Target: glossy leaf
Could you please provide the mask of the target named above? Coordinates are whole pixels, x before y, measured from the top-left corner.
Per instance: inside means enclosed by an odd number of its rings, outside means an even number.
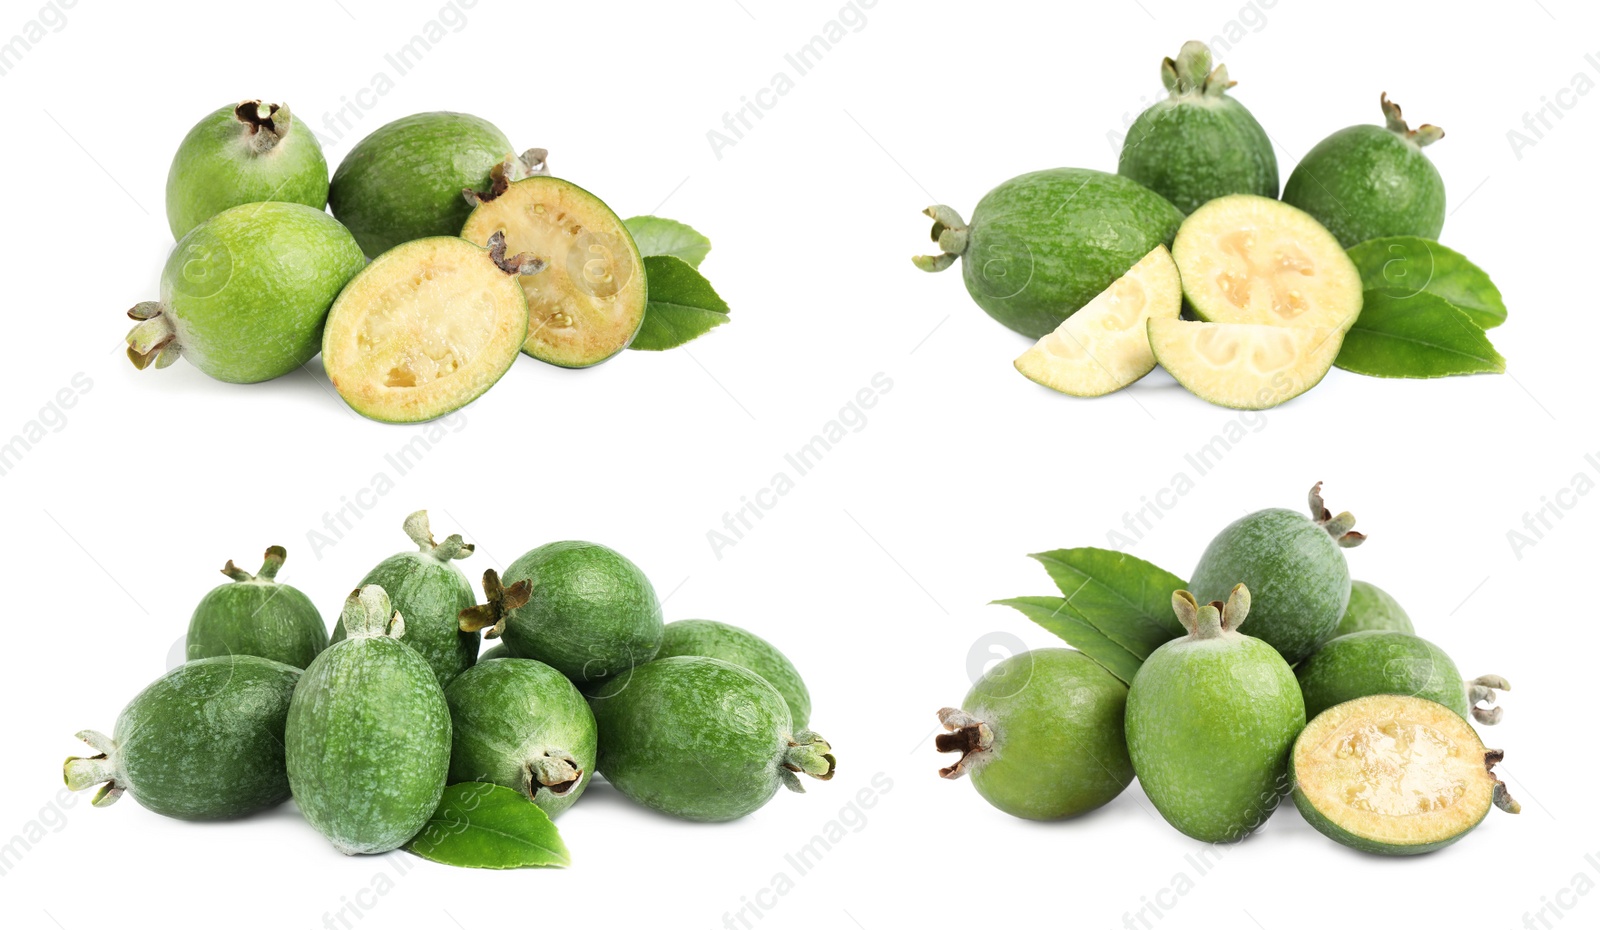
[[[1424,291],[1399,298],[1382,291],[1366,291],[1362,313],[1346,336],[1335,364],[1342,369],[1371,376],[1397,378],[1431,378],[1465,374],[1504,372],[1505,360],[1494,348],[1485,334],[1466,313],[1442,298]]]
[[[476,782],[468,782],[447,786],[436,812],[406,848],[417,856],[444,864],[474,868],[501,869],[570,865],[570,856],[556,828],[544,811],[519,792],[502,786]]]
[[[993,603],[1014,608],[1039,625],[1095,661],[1125,683],[1131,683],[1143,660],[1101,632],[1079,615],[1064,598],[1045,596],[998,600]]]
[[[1149,562],[1126,553],[1093,547],[1049,551],[1030,555],[1045,567],[1069,604],[1085,622],[1142,660],[1163,643],[1186,634],[1172,609],[1172,592],[1186,587],[1188,582]]]
[[[681,259],[692,267],[697,268],[711,250],[710,240],[689,226],[674,220],[652,216],[637,216],[624,221],[643,257],[666,255]]]
[[[1489,329],[1504,323],[1507,313],[1501,293],[1484,271],[1462,255],[1432,240],[1409,236],[1398,236],[1370,240],[1353,246],[1347,252],[1361,274],[1363,289],[1381,291],[1391,297],[1404,297],[1423,292],[1443,298],[1468,315],[1480,328]]]
[[[681,346],[729,320],[729,308],[706,279],[687,262],[673,256],[650,256],[643,259],[648,285],[648,301],[645,318],[631,345],[633,349],[657,351]]]

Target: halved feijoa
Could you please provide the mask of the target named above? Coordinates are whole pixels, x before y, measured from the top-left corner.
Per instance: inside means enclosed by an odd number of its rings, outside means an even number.
[[[345,401],[361,415],[385,422],[421,422],[452,412],[480,396],[510,368],[528,331],[527,303],[516,276],[535,274],[543,264],[528,254],[506,257],[505,236],[495,235],[486,250],[457,237],[431,237],[408,242],[380,255],[347,285],[329,312],[322,347],[323,364],[330,379]]]
[[[1158,363],[1182,385],[1201,399],[1221,406],[1249,410],[1270,408],[1296,397],[1318,384],[1332,365],[1342,344],[1343,332],[1337,328],[1315,328],[1236,323],[1210,323],[1154,318],[1148,321],[1149,344]]]
[[[635,242],[621,220],[599,199],[568,181],[537,175],[476,196],[479,204],[471,213],[460,235],[475,243],[487,243],[493,234],[503,232],[510,249],[539,256],[547,266],[542,274],[521,278],[529,308],[529,331],[522,351],[545,362],[568,368],[590,367],[610,358],[629,346],[644,319],[647,295],[646,278]]]
[[[1201,319],[1213,322],[1266,324],[1347,330],[1354,324],[1362,305],[1362,287],[1358,271],[1336,238],[1307,213],[1274,199],[1248,194],[1237,194],[1212,200],[1192,213],[1180,227],[1172,250],[1189,304]]]
[[[1503,751],[1485,749],[1474,729],[1458,714],[1445,706],[1413,696],[1375,695],[1346,702],[1326,710],[1305,727],[1292,747],[1290,764],[1296,805],[1307,821],[1321,833],[1358,850],[1385,855],[1410,855],[1434,851],[1455,841],[1481,823],[1492,804],[1512,814],[1521,810],[1492,769],[1503,757]]]
[[[1165,245],[1158,245],[1123,275],[1013,362],[1018,371],[1034,382],[1071,396],[1094,397],[1114,392],[1142,378],[1155,367],[1156,361],[1151,351],[1145,322],[1152,318],[1179,318],[1183,296],[1177,269]]]

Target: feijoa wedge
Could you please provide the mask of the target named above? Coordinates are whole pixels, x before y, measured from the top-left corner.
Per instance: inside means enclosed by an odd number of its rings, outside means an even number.
[[[1309,390],[1322,380],[1338,355],[1344,333],[1336,328],[1314,328],[1248,324],[1190,322],[1175,319],[1153,318],[1148,321],[1149,346],[1158,363],[1190,392],[1213,404],[1236,409],[1257,410],[1277,406]]]
[[[1513,814],[1521,809],[1492,770],[1504,757],[1503,751],[1485,749],[1474,729],[1454,711],[1434,702],[1412,696],[1380,695],[1356,699],[1326,710],[1307,725],[1296,740],[1289,757],[1296,807],[1314,828],[1342,844],[1374,854],[1411,855],[1434,851],[1455,842],[1482,822],[1492,805]]]
[[[648,284],[639,253],[628,228],[600,199],[566,180],[538,175],[477,195],[478,204],[460,232],[463,239],[486,244],[495,233],[503,233],[509,248],[539,256],[546,266],[542,274],[521,277],[529,308],[530,324],[523,352],[560,367],[579,368],[599,364],[627,348],[644,321]]]
[[[1353,325],[1362,307],[1362,286],[1359,273],[1337,239],[1308,214],[1274,199],[1248,194],[1237,194],[1210,201],[1188,217],[1174,238],[1173,252],[1188,303],[1199,318],[1210,322],[1282,325],[1345,331]]]
[[[1181,310],[1182,291],[1177,269],[1165,245],[1157,246],[1132,268],[1013,362],[1018,371],[1034,382],[1071,396],[1094,397],[1114,392],[1142,378],[1156,366],[1145,321],[1153,318],[1178,319]]]
[[[330,309],[322,346],[323,365],[336,390],[355,411],[376,420],[401,423],[427,421],[451,412],[479,397],[510,368],[528,332],[527,302],[516,276],[537,273],[543,263],[526,253],[507,257],[504,235],[495,235],[484,249],[457,237],[432,237],[408,242],[379,256],[349,283]]]

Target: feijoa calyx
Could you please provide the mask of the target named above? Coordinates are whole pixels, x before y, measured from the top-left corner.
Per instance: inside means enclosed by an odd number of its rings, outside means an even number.
[[[494,235],[503,234],[509,250],[532,254],[543,260],[542,272],[520,277],[528,301],[529,325],[523,352],[560,367],[581,368],[601,363],[627,348],[644,322],[647,298],[647,278],[638,249],[628,229],[608,206],[592,194],[561,178],[538,176],[495,185],[489,192],[468,195],[476,205],[459,231],[463,239],[486,245]]]
[[[320,614],[309,598],[297,589],[275,579],[287,555],[283,547],[273,546],[266,551],[262,568],[254,575],[228,561],[222,571],[232,582],[213,589],[200,601],[191,618],[186,639],[186,653],[188,661],[226,655],[251,655],[271,659],[302,669],[328,644],[328,633]]]
[[[1481,724],[1490,725],[1500,722],[1504,709],[1496,705],[1499,690],[1510,690],[1509,682],[1497,675],[1485,675],[1465,682],[1452,659],[1434,643],[1409,633],[1383,630],[1366,630],[1332,638],[1296,668],[1309,716],[1314,716],[1339,703],[1376,694],[1397,694],[1418,697],[1446,706],[1463,717],[1470,716]]]
[[[803,728],[808,724],[811,710],[810,694],[798,670],[786,655],[769,642],[746,629],[722,622],[699,619],[688,619],[665,624],[656,658],[686,655],[717,658],[748,669],[761,676],[783,696],[795,728]]]
[[[1366,536],[1353,530],[1356,518],[1346,511],[1335,516],[1323,504],[1320,481],[1309,493],[1310,516],[1280,508],[1257,511],[1234,521],[1210,541],[1192,574],[1190,586],[1197,599],[1221,600],[1240,582],[1248,587],[1251,595],[1251,634],[1275,648],[1287,662],[1297,663],[1310,656],[1317,646],[1329,638],[1346,611],[1351,587],[1348,565],[1341,550],[1361,544]]]
[[[652,809],[687,820],[711,822],[734,820],[763,807],[782,785],[801,792],[800,773],[823,780],[831,779],[836,763],[830,745],[813,731],[793,727],[782,695],[756,673],[721,660],[695,656],[677,656],[649,662],[599,687],[591,699],[599,732],[598,770],[625,796]]]
[[[1435,851],[1456,841],[1481,823],[1492,806],[1514,814],[1521,810],[1492,769],[1505,757],[1501,750],[1486,749],[1473,728],[1453,709],[1415,696],[1375,695],[1341,703],[1316,716],[1296,738],[1290,758],[1295,803],[1307,822],[1324,835],[1352,848],[1380,855],[1412,855]]]
[[[93,805],[110,806],[125,792],[149,810],[184,820],[216,820],[246,815],[281,803],[291,795],[285,762],[284,735],[291,699],[301,675],[300,669],[257,656],[231,655],[196,660],[177,667],[140,692],[119,715],[111,737],[88,729],[77,735],[98,752],[94,756],[69,758],[65,764],[65,784],[75,791],[101,784]]]
[[[328,167],[315,134],[292,118],[288,105],[251,99],[221,107],[198,122],[183,139],[171,163],[166,184],[166,211],[173,238],[181,238],[197,225],[225,209],[248,203],[275,201],[300,203],[320,211],[327,204],[329,184]]]
[[[1261,826],[1291,788],[1287,775],[1289,748],[1306,721],[1299,685],[1285,660],[1268,643],[1237,631],[1252,609],[1250,590],[1237,584],[1224,602],[1201,605],[1187,590],[1173,593],[1173,607],[1189,635],[1160,645],[1140,667],[1129,689],[1126,722],[1129,756],[1141,785],[1161,815],[1182,833],[1205,842],[1237,841]]]
[[[994,665],[974,684],[960,708],[943,708],[938,716],[946,731],[935,739],[939,752],[960,752],[960,757],[939,772],[947,779],[969,778],[980,795],[997,809],[1025,819],[1046,820],[1074,816],[1107,804],[1125,789],[1135,774],[1127,749],[1124,720],[1129,687],[1092,660],[1075,650],[1052,648],[1019,653]]]
[[[1145,109],[1128,129],[1119,158],[1118,173],[1151,188],[1187,214],[1209,201],[1229,194],[1244,193],[1276,198],[1278,194],[1277,162],[1270,139],[1249,111],[1227,92],[1234,85],[1224,64],[1212,69],[1210,49],[1200,41],[1185,42],[1177,56],[1162,61],[1161,79],[1170,96]]]
[[[348,597],[341,620],[349,638],[330,645],[305,671],[290,703],[284,737],[289,784],[303,816],[344,854],[379,853],[395,849],[411,839],[435,812],[447,780],[452,742],[450,710],[433,672],[421,655],[400,641],[405,634],[405,620],[392,610],[388,597],[380,586],[368,585]]]

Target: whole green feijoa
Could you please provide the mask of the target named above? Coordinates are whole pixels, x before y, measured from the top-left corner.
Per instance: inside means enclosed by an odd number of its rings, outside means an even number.
[[[1427,123],[1412,131],[1402,117],[1400,107],[1383,95],[1380,100],[1387,125],[1356,125],[1337,131],[1317,144],[1299,162],[1284,185],[1283,200],[1311,214],[1348,248],[1370,239],[1393,236],[1416,236],[1436,240],[1447,216],[1444,180],[1422,149],[1443,137],[1444,131]]]
[[[808,724],[811,708],[810,695],[800,674],[791,661],[771,643],[749,631],[733,625],[710,620],[691,619],[666,623],[656,658],[682,655],[702,656],[720,659],[756,672],[784,696],[794,727],[803,728]]]
[[[1487,675],[1465,682],[1453,661],[1441,648],[1422,638],[1405,632],[1367,630],[1333,638],[1296,668],[1308,716],[1313,717],[1332,706],[1352,699],[1378,694],[1394,694],[1418,697],[1446,706],[1464,718],[1470,715],[1481,724],[1498,724],[1504,709],[1495,705],[1497,690],[1510,690],[1509,682],[1497,675]]]
[[[452,562],[470,556],[475,548],[456,533],[441,543],[434,543],[426,510],[410,513],[402,527],[418,548],[393,555],[379,563],[363,577],[358,586],[378,585],[386,592],[395,610],[405,618],[405,644],[422,656],[433,671],[441,689],[477,661],[480,637],[461,630],[457,618],[461,611],[474,606],[475,598],[469,580]],[[330,641],[337,642],[347,638],[342,619],[336,624]]]
[[[1118,173],[1150,188],[1187,214],[1214,198],[1244,192],[1276,199],[1278,192],[1278,168],[1271,140],[1249,111],[1226,92],[1237,82],[1230,81],[1225,64],[1211,70],[1211,54],[1204,42],[1186,41],[1176,58],[1163,59],[1161,78],[1170,95],[1143,111],[1128,129],[1119,158]]]
[[[579,684],[605,679],[656,657],[663,632],[661,608],[651,583],[635,564],[611,548],[590,542],[568,541],[547,544],[525,553],[506,569],[503,579],[490,569],[483,578],[488,603],[461,614],[461,630],[484,631],[485,638],[501,638],[514,656],[539,660],[554,667]]]
[[[793,728],[782,696],[758,674],[715,658],[677,656],[646,663],[599,687],[591,701],[599,731],[598,770],[625,796],[657,811],[692,821],[717,822],[740,818],[764,806],[782,785],[803,793],[798,773],[825,780],[832,777],[836,762],[829,744],[810,730]]]
[[[64,769],[66,784],[75,791],[101,784],[93,805],[109,806],[125,791],[149,811],[184,820],[215,820],[242,816],[279,804],[291,795],[285,766],[284,733],[292,695],[302,672],[297,668],[257,656],[233,655],[202,659],[178,666],[136,695],[119,716],[111,737],[88,729],[77,735],[99,753],[93,757],[67,759]]]
[[[1142,664],[1129,689],[1126,723],[1129,754],[1140,784],[1163,817],[1182,833],[1205,842],[1238,841],[1262,825],[1292,788],[1287,776],[1288,751],[1307,720],[1300,690],[1288,665],[1266,642],[1236,631],[1251,609],[1251,594],[1245,585],[1237,585],[1226,601],[1201,606],[1187,590],[1173,593],[1174,610],[1190,635],[1159,646]]]
[[[186,640],[186,656],[189,661],[225,655],[251,655],[271,659],[302,669],[326,647],[329,635],[320,614],[310,599],[296,588],[275,581],[287,555],[284,547],[274,546],[267,549],[261,570],[254,576],[228,561],[222,570],[233,582],[213,588],[201,601],[191,617]]]
[[[968,224],[949,206],[931,206],[924,212],[935,220],[931,235],[942,251],[938,256],[919,256],[913,260],[923,271],[943,271],[962,257],[963,280],[972,299],[999,323],[1034,340],[1044,336],[1117,280],[1159,244],[1170,247],[1184,215],[1163,197],[1127,177],[1086,169],[1059,168],[1025,174],[1002,183],[980,199]]]
[[[359,247],[346,229],[320,209],[294,203],[249,203],[220,212],[183,235],[169,256],[161,278],[161,300],[140,303],[127,312],[138,323],[126,336],[128,356],[136,368],[166,368],[181,356],[210,377],[233,383],[254,383],[278,377],[305,364],[320,351],[324,320],[341,289],[366,264]]]
[[[1134,776],[1125,738],[1124,716],[1129,688],[1097,663],[1075,650],[1055,648],[1019,653],[996,664],[976,682],[959,709],[945,708],[938,714],[947,731],[935,739],[940,752],[962,752],[961,759],[940,771],[942,777],[956,779],[968,773],[982,798],[1004,812],[1027,819],[1046,820],[1074,816],[1102,806],[1123,792]]]
[[[371,584],[349,595],[341,619],[351,638],[331,644],[306,670],[290,704],[285,733],[287,771],[294,799],[305,818],[345,854],[385,852],[400,847],[420,830],[437,808],[448,776],[452,739],[450,710],[432,670],[422,657],[402,642],[407,627],[381,587]]]
[[[1271,509],[1254,512],[1225,527],[1208,545],[1193,573],[1190,586],[1197,600],[1223,600],[1236,584],[1244,583],[1251,591],[1251,634],[1272,646],[1291,664],[1301,661],[1331,636],[1347,609],[1351,586],[1349,571],[1342,549],[1359,545],[1366,537],[1351,530],[1356,519],[1346,511],[1335,517],[1323,506],[1320,481],[1309,493],[1311,518],[1287,509]]]
[[[506,136],[489,121],[461,112],[428,112],[407,116],[381,126],[354,146],[333,173],[328,200],[333,215],[348,227],[370,258],[402,243],[431,236],[457,236],[474,204],[463,192],[489,192],[498,186],[545,171],[545,150],[533,149],[518,157]]]
[[[1367,582],[1352,579],[1351,592],[1346,611],[1335,631],[1334,636],[1369,630],[1385,630],[1413,634],[1414,629],[1408,614],[1392,596],[1377,586]]]
[[[247,100],[218,109],[198,122],[183,139],[170,165],[166,188],[167,215],[174,238],[181,238],[198,224],[224,210],[242,204],[267,201],[294,202],[322,210],[327,202],[329,183],[328,167],[315,134],[292,120],[288,105]]]
[[[557,670],[536,660],[511,658],[476,665],[456,678],[444,692],[452,715],[453,746],[449,782],[488,782],[516,789],[553,817],[570,807],[583,793],[595,769],[597,740],[594,716],[581,692]]]

